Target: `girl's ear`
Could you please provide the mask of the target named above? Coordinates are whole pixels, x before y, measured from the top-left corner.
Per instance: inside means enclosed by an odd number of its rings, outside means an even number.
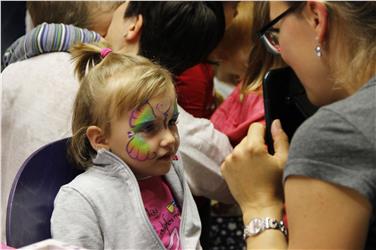
[[[97,151],[102,148],[107,149],[109,149],[109,147],[107,139],[106,139],[102,130],[102,129],[96,126],[89,126],[86,131],[86,135],[93,149]]]
[[[125,39],[129,42],[133,42],[138,41],[139,37],[140,37],[143,24],[143,18],[140,14],[134,17],[130,17],[129,19],[130,25],[129,23],[128,29],[125,35]]]
[[[308,2],[305,9],[305,16],[312,27],[315,31],[317,40],[317,42],[321,44],[324,42],[327,35],[328,29],[328,10],[325,4],[321,2],[317,1],[308,1]]]

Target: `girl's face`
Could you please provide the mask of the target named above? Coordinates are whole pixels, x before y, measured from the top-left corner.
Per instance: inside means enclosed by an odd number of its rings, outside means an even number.
[[[171,165],[171,161],[175,159],[177,150],[179,145],[179,136],[176,124],[179,113],[177,109],[176,96],[172,89],[168,93],[158,96],[152,98],[137,108],[125,113],[120,119],[112,123],[111,130],[111,135],[107,140],[110,150],[122,159],[133,171],[137,178],[149,176],[158,176],[166,174],[169,170]]]
[[[328,39],[322,39],[320,45],[323,51],[321,57],[317,56],[314,49],[319,43],[319,38],[323,33],[327,33],[325,24],[322,23],[328,21],[320,13],[320,3],[314,2],[309,2],[305,4],[301,13],[290,13],[273,26],[273,28],[279,29],[279,43],[281,56],[286,63],[292,67],[304,86],[304,87],[311,102],[318,106],[325,105],[342,98],[344,93],[340,90],[335,88],[329,73],[329,66],[327,62],[326,46],[325,41]],[[272,20],[289,8],[284,2],[270,2],[270,18]]]

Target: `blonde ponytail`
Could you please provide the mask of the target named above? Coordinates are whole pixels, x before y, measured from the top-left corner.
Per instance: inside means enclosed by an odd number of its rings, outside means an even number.
[[[76,63],[75,69],[75,73],[79,80],[81,81],[87,73],[88,71],[101,62],[104,58],[101,57],[101,50],[105,48],[109,48],[109,45],[104,41],[94,44],[80,43],[72,47],[70,50],[72,56],[72,60]]]

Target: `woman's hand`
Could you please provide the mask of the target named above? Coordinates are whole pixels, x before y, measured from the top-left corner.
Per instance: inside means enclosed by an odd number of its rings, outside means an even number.
[[[265,127],[259,123],[253,123],[250,127],[247,136],[241,142],[225,160],[221,167],[222,173],[227,183],[232,194],[240,206],[243,212],[249,209],[254,209],[270,207],[276,204],[281,204],[283,194],[282,185],[282,172],[287,159],[289,145],[287,136],[282,129],[279,120],[275,120],[272,125],[272,135],[274,142],[275,154],[271,156],[268,152],[264,140]]]

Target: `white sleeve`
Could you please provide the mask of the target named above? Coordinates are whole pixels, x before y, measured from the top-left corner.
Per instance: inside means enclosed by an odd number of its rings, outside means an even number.
[[[193,194],[201,196],[227,203],[233,203],[234,200],[220,172],[220,166],[225,158],[233,149],[226,135],[223,134],[214,128],[210,120],[199,118],[195,118],[179,106],[179,119],[178,128],[181,140],[179,150],[182,158],[185,174],[189,185]]]

